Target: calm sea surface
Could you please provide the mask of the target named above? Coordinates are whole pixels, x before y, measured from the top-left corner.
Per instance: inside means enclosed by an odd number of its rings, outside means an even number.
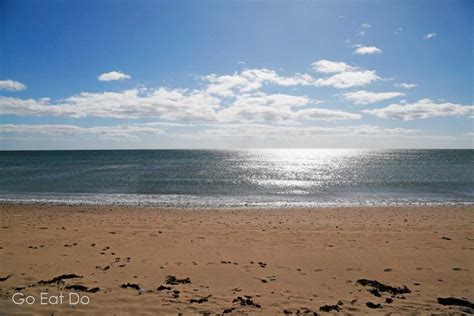
[[[456,203],[474,204],[474,150],[357,150],[284,149],[278,150],[241,150],[237,151],[213,150],[121,150],[99,151],[36,151],[0,152],[0,202],[33,203],[165,205],[176,206],[282,206],[377,205],[415,203],[419,204]]]

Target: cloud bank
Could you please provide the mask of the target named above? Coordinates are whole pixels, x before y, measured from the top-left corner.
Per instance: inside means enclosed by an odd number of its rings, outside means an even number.
[[[474,115],[474,105],[463,105],[443,102],[441,103],[428,99],[422,99],[417,102],[403,105],[397,104],[392,104],[384,108],[368,110],[364,110],[365,113],[371,114],[384,119],[398,119],[408,121],[408,120],[425,119],[437,117],[458,116],[467,116],[472,118]]]
[[[405,95],[404,93],[396,92],[371,92],[363,90],[358,91],[346,93],[342,95],[346,98],[345,99],[359,105],[364,104],[369,104],[374,103],[385,100],[391,99],[396,97]]]

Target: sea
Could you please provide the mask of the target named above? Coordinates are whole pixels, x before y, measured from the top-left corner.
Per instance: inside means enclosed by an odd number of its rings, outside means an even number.
[[[88,150],[54,151],[0,151],[0,203],[23,203],[85,205],[118,205],[178,207],[307,207],[385,205],[415,205],[474,204],[474,150],[364,150],[342,149],[250,149],[246,150]]]

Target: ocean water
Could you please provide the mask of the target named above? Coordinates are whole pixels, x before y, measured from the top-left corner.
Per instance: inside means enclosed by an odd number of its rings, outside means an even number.
[[[171,206],[228,207],[253,206],[257,207],[381,205],[404,204],[474,204],[474,150],[401,150],[269,149],[264,150],[148,150],[58,151],[0,151],[0,202],[29,203],[148,205]]]

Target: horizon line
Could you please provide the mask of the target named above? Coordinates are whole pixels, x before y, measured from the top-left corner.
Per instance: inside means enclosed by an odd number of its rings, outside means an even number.
[[[100,151],[150,151],[165,150],[172,151],[170,150],[181,151],[187,150],[189,151],[194,150],[199,151],[197,150],[213,151],[211,150],[222,151],[232,151],[255,150],[474,150],[474,148],[350,148],[336,147],[338,148],[324,147],[291,148],[285,147],[253,147],[251,148],[127,148],[129,149],[121,148],[88,148],[66,149],[0,149],[0,152],[31,151]]]

